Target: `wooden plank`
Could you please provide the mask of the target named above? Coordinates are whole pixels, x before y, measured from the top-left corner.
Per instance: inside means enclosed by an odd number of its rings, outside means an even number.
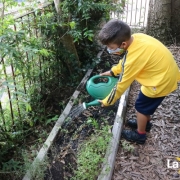
[[[125,111],[126,111],[126,107],[128,99],[128,95],[129,95],[130,88],[129,87],[121,97],[118,109],[117,114],[115,118],[115,119],[112,131],[112,138],[109,144],[108,148],[106,152],[105,158],[105,162],[102,166],[102,170],[99,176],[98,175],[98,180],[111,180],[114,168],[114,167],[116,156],[118,149],[120,138],[121,133],[124,119]]]

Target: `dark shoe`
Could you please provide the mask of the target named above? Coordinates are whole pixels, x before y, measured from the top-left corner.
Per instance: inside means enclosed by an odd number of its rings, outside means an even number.
[[[144,144],[146,140],[146,134],[143,138],[141,135],[140,136],[136,130],[135,131],[129,130],[123,130],[122,132],[122,136],[127,140],[133,142],[135,142],[139,144]]]
[[[137,129],[137,120],[135,119],[131,119],[127,121],[127,125],[132,128],[135,129]],[[153,123],[148,122],[146,126],[146,132],[149,132],[151,130],[152,124]]]

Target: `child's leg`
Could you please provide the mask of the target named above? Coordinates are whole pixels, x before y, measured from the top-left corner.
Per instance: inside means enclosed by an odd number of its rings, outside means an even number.
[[[163,101],[164,97],[155,98],[151,98],[146,96],[140,91],[140,92],[136,101],[135,106],[135,107],[137,111],[137,121],[131,121],[131,125],[133,125],[133,128],[136,124],[137,129],[136,131],[128,130],[126,130],[126,129],[122,131],[122,136],[127,140],[139,143],[140,144],[144,144],[146,140],[146,132],[147,126],[149,122],[148,122],[150,119],[150,115],[154,114],[154,113],[157,108],[161,103]],[[151,128],[151,125],[150,126]]]
[[[150,115],[145,115],[138,112],[137,113],[137,125],[138,129],[137,127],[138,132],[145,133],[146,133],[146,127],[147,123],[150,119]]]
[[[126,125],[132,128],[133,129],[138,129],[137,123],[137,119],[142,119],[137,117],[140,116],[142,116],[140,115],[146,116],[148,120],[147,119],[146,130],[145,128],[146,132],[149,132],[151,130],[152,124],[150,121],[150,115],[145,115],[139,112],[137,112],[136,117],[138,118],[134,119],[129,119],[126,123]],[[139,113],[141,114],[138,114]]]

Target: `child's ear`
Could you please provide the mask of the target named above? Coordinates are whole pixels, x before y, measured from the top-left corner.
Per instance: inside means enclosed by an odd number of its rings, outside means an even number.
[[[122,45],[125,50],[128,44],[127,43],[127,42],[122,42]]]
[[[127,45],[127,42],[122,42],[122,45],[125,46]]]

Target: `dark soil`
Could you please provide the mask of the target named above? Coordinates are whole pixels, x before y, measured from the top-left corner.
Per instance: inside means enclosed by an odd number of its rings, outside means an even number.
[[[108,122],[109,125],[113,125],[117,110],[118,106],[118,102],[114,105],[109,107],[103,108],[99,106],[90,107],[86,110],[81,113],[78,117],[69,122],[65,122],[62,126],[62,128],[58,134],[54,143],[50,150],[48,155],[50,160],[50,163],[46,172],[44,180],[59,180],[70,179],[74,176],[73,170],[76,169],[76,157],[79,145],[91,135],[94,131],[94,127],[91,125],[86,123],[89,117],[96,119],[100,128],[104,125],[105,122]],[[117,63],[120,57],[114,56],[110,56],[105,50],[101,56],[101,60],[100,62],[93,71],[91,76],[96,75],[102,72],[104,72],[111,69],[112,65]],[[91,102],[93,99],[88,94],[85,87],[81,89],[81,92],[78,99],[80,104],[83,102]]]

